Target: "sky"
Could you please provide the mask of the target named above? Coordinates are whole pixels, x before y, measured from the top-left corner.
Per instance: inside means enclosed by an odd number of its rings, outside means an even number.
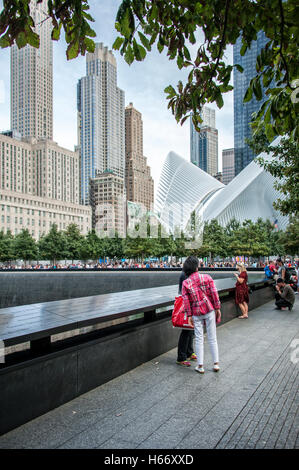
[[[143,125],[144,154],[147,158],[155,184],[156,193],[164,160],[170,151],[174,151],[190,161],[190,123],[189,118],[183,125],[177,124],[175,119],[168,107],[164,88],[170,84],[176,87],[179,80],[184,81],[187,75],[187,71],[178,69],[175,61],[170,61],[164,52],[160,54],[154,46],[143,62],[135,62],[130,66],[125,62],[123,57],[117,51],[113,51],[117,61],[118,87],[125,91],[125,104],[132,102],[135,108],[142,113]],[[66,45],[64,39],[53,43],[53,70],[54,84],[53,88],[54,120],[54,139],[60,146],[73,150],[77,142],[77,119],[76,98],[78,80],[85,75],[85,57],[81,56],[70,61],[66,59]],[[117,10],[122,0],[90,0],[90,12],[95,20],[92,26],[97,35],[96,42],[101,42],[110,49],[117,35],[114,25]],[[214,103],[208,106],[216,110],[216,126],[218,130],[218,154],[219,170],[222,170],[222,149],[234,147],[233,132],[233,91],[224,95],[224,106],[220,111]],[[10,49],[0,49],[0,130],[10,130]],[[232,48],[226,53],[226,60],[232,64]]]

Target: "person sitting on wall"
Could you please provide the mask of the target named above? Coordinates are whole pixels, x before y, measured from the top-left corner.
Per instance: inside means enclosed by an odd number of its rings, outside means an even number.
[[[276,301],[275,303],[277,309],[281,309],[285,307],[288,307],[291,311],[295,301],[295,295],[293,290],[290,285],[285,283],[285,282],[282,278],[278,278],[277,280],[275,297]]]

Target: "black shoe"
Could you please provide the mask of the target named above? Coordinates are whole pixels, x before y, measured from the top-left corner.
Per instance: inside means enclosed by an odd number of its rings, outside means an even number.
[[[290,306],[288,308],[290,312],[292,310],[293,306]]]

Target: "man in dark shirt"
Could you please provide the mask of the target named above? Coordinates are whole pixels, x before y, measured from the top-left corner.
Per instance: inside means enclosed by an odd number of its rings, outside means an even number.
[[[276,301],[275,303],[277,308],[280,309],[284,307],[288,307],[290,311],[291,310],[294,304],[295,300],[295,296],[294,292],[292,288],[289,284],[286,284],[282,278],[278,278],[280,279],[277,279],[276,290],[277,291],[275,295]]]

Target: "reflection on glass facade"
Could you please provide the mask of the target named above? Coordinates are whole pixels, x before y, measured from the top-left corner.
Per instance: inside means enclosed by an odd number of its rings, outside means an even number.
[[[196,131],[192,121],[190,118],[190,161],[204,171],[213,176],[218,172],[218,131],[215,127],[215,110],[207,107],[204,107],[201,114],[203,121],[200,126],[201,130],[200,134]]]
[[[231,149],[223,149],[222,154],[222,180],[223,184],[227,185],[233,179],[235,174],[234,159],[234,150],[233,148]]]
[[[86,76],[80,79],[77,88],[78,132],[78,144],[80,148],[81,162],[81,198],[83,204],[89,204],[89,179],[106,170],[110,170],[123,179],[125,175],[125,113],[124,92],[117,87],[117,67],[116,60],[111,51],[101,43],[97,43],[94,53],[86,53]]]
[[[268,41],[263,32],[258,32],[257,41],[253,42],[250,49],[248,49],[244,56],[239,55],[242,43],[242,39],[240,36],[233,48],[233,60],[234,64],[240,64],[244,70],[242,74],[234,68],[234,137],[235,159],[235,175],[239,174],[255,157],[254,153],[246,143],[246,139],[251,137],[251,130],[250,125],[252,113],[257,112],[265,100],[264,90],[262,100],[258,101],[253,97],[251,101],[247,103],[243,103],[243,99],[251,79],[256,75],[256,59],[262,49]]]

